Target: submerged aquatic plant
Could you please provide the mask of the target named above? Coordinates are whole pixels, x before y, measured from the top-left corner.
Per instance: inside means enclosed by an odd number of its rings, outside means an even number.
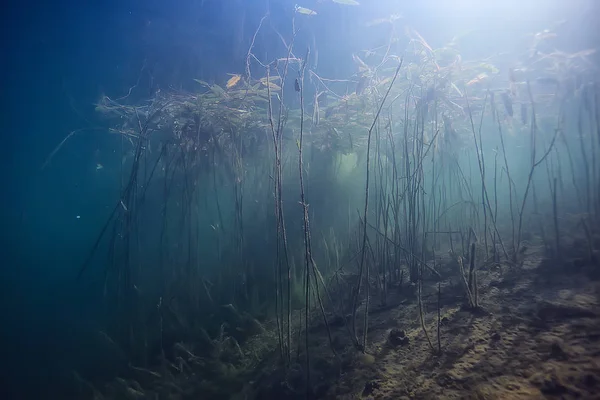
[[[311,329],[322,322],[333,358],[342,355],[334,331],[337,325],[362,353],[369,352],[369,315],[375,304],[388,305],[393,287],[414,290],[422,333],[434,351],[424,299],[428,278],[438,281],[438,305],[445,266],[438,255],[450,251],[460,270],[452,272],[461,279],[471,309],[481,309],[477,270],[490,263],[518,266],[524,260],[525,237],[553,231],[554,238],[543,239],[562,257],[561,219],[571,208],[586,215],[578,219],[585,231],[590,261],[595,255],[594,237],[600,212],[600,164],[598,160],[598,86],[582,85],[548,94],[544,84],[519,74],[539,74],[556,81],[559,88],[576,81],[575,75],[589,73],[586,66],[590,52],[567,53],[537,50],[532,56],[517,60],[508,72],[495,65],[497,54],[477,60],[463,60],[457,38],[437,49],[414,29],[396,30],[397,17],[386,18],[391,37],[381,46],[353,53],[354,74],[340,78],[322,76],[308,67],[310,50],[302,57],[295,55],[297,20],[318,13],[296,5],[289,39],[274,30],[286,49],[274,59],[262,60],[253,52],[259,30],[271,29],[263,16],[249,46],[244,70],[218,82],[195,79],[193,91],[157,91],[149,102],[135,104],[103,96],[96,111],[111,122],[110,133],[121,138],[121,192],[78,274],[83,277],[96,253],[106,245],[110,258],[103,271],[107,298],[114,321],[110,333],[141,369],[160,360],[167,371],[189,376],[217,371],[233,381],[260,361],[254,338],[265,338],[260,351],[277,351],[286,374],[293,375],[295,363],[303,360],[306,389],[311,391],[311,361],[315,355]],[[575,130],[567,128],[564,104],[579,106]],[[440,313],[438,308],[437,352],[441,352]],[[521,121],[513,121],[514,105],[520,105]],[[52,152],[45,166],[75,131]],[[333,1],[356,6],[357,1]]]

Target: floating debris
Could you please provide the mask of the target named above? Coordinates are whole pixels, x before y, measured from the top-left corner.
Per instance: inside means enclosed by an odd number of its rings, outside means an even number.
[[[398,14],[392,14],[387,18],[381,18],[375,19],[366,23],[365,26],[370,27],[370,26],[374,26],[386,23],[394,23],[395,21],[403,18],[402,15]]]
[[[357,1],[353,0],[332,0],[333,2],[344,5],[359,5],[361,4]]]
[[[466,83],[467,86],[471,86],[471,85],[480,83],[487,79],[488,77],[489,76],[485,73],[482,73],[478,75],[478,76],[471,80]]]
[[[317,13],[313,10],[303,7],[296,5],[295,8],[295,12],[305,15],[317,15]]]
[[[230,89],[237,85],[240,81],[241,79],[241,75],[237,74],[235,74],[227,81],[226,86],[227,89]]]

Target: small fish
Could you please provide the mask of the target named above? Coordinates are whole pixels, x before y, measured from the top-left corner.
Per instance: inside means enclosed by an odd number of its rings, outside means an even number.
[[[316,15],[318,14],[314,11],[310,9],[304,7],[298,6],[296,3],[295,8],[295,12],[305,15]]]
[[[235,74],[228,80],[226,84],[226,88],[229,89],[235,86],[241,79],[241,75],[237,74]]]
[[[268,82],[265,86],[268,86],[271,91],[280,91],[281,89],[282,88],[278,85],[272,82]]]
[[[357,1],[353,0],[331,0],[334,2],[339,4],[348,5],[359,5],[361,4]]]
[[[100,170],[104,168],[102,164],[98,163],[97,163],[96,167],[96,171]]]
[[[300,83],[298,79],[296,77],[294,84],[295,90],[296,92],[300,92]]]
[[[206,87],[209,88],[210,88],[211,85],[207,82],[199,79],[193,79],[193,80],[201,85]]]
[[[521,103],[521,120],[524,125],[526,125],[528,121],[527,108],[526,104],[525,103]]]
[[[510,116],[512,117],[514,113],[513,112],[512,100],[510,97],[509,92],[503,92],[502,95],[502,101],[504,105],[506,113]]]

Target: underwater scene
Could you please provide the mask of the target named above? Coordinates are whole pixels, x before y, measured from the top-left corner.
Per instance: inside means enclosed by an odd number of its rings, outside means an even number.
[[[600,399],[600,28],[600,2],[592,0],[477,1],[473,0],[225,0],[46,2],[40,0],[7,7],[3,28],[3,192],[0,278],[2,299],[0,396],[4,399],[174,399]]]

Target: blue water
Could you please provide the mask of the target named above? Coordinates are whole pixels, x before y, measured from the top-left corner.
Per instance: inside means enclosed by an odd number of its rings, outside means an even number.
[[[262,16],[270,9],[270,22],[288,37],[295,1],[211,0],[147,1],[22,1],[3,7],[0,99],[0,164],[2,170],[0,220],[1,377],[2,398],[63,398],[72,369],[97,380],[111,370],[117,376],[124,360],[118,355],[109,355],[93,341],[106,318],[102,300],[102,274],[98,272],[104,261],[105,248],[91,263],[89,279],[77,281],[77,273],[119,196],[118,140],[104,133],[108,125],[95,113],[94,104],[104,93],[114,98],[125,96],[134,85],[131,97],[141,102],[160,90],[197,90],[194,77],[224,85],[229,73],[243,73],[248,46]],[[518,34],[543,30],[552,21],[567,19],[570,25],[558,43],[577,50],[598,45],[598,31],[591,16],[600,11],[596,1],[504,1],[493,11],[478,12],[472,2],[462,1],[462,10],[451,2],[363,1],[360,7],[347,7],[328,1],[307,1],[299,4],[319,11],[299,34],[296,45],[298,55],[310,46],[313,57],[318,53],[316,69],[321,76],[343,79],[356,71],[350,54],[381,42],[386,33],[375,30],[365,36],[363,23],[397,10],[428,42],[440,45],[458,33],[472,29],[483,31],[464,50],[464,58],[509,50]],[[281,53],[281,42],[275,34],[260,32],[253,51],[262,57]],[[73,136],[42,171],[41,167],[56,145],[71,131],[83,128],[99,128]],[[290,102],[297,101],[294,92],[288,92]]]

